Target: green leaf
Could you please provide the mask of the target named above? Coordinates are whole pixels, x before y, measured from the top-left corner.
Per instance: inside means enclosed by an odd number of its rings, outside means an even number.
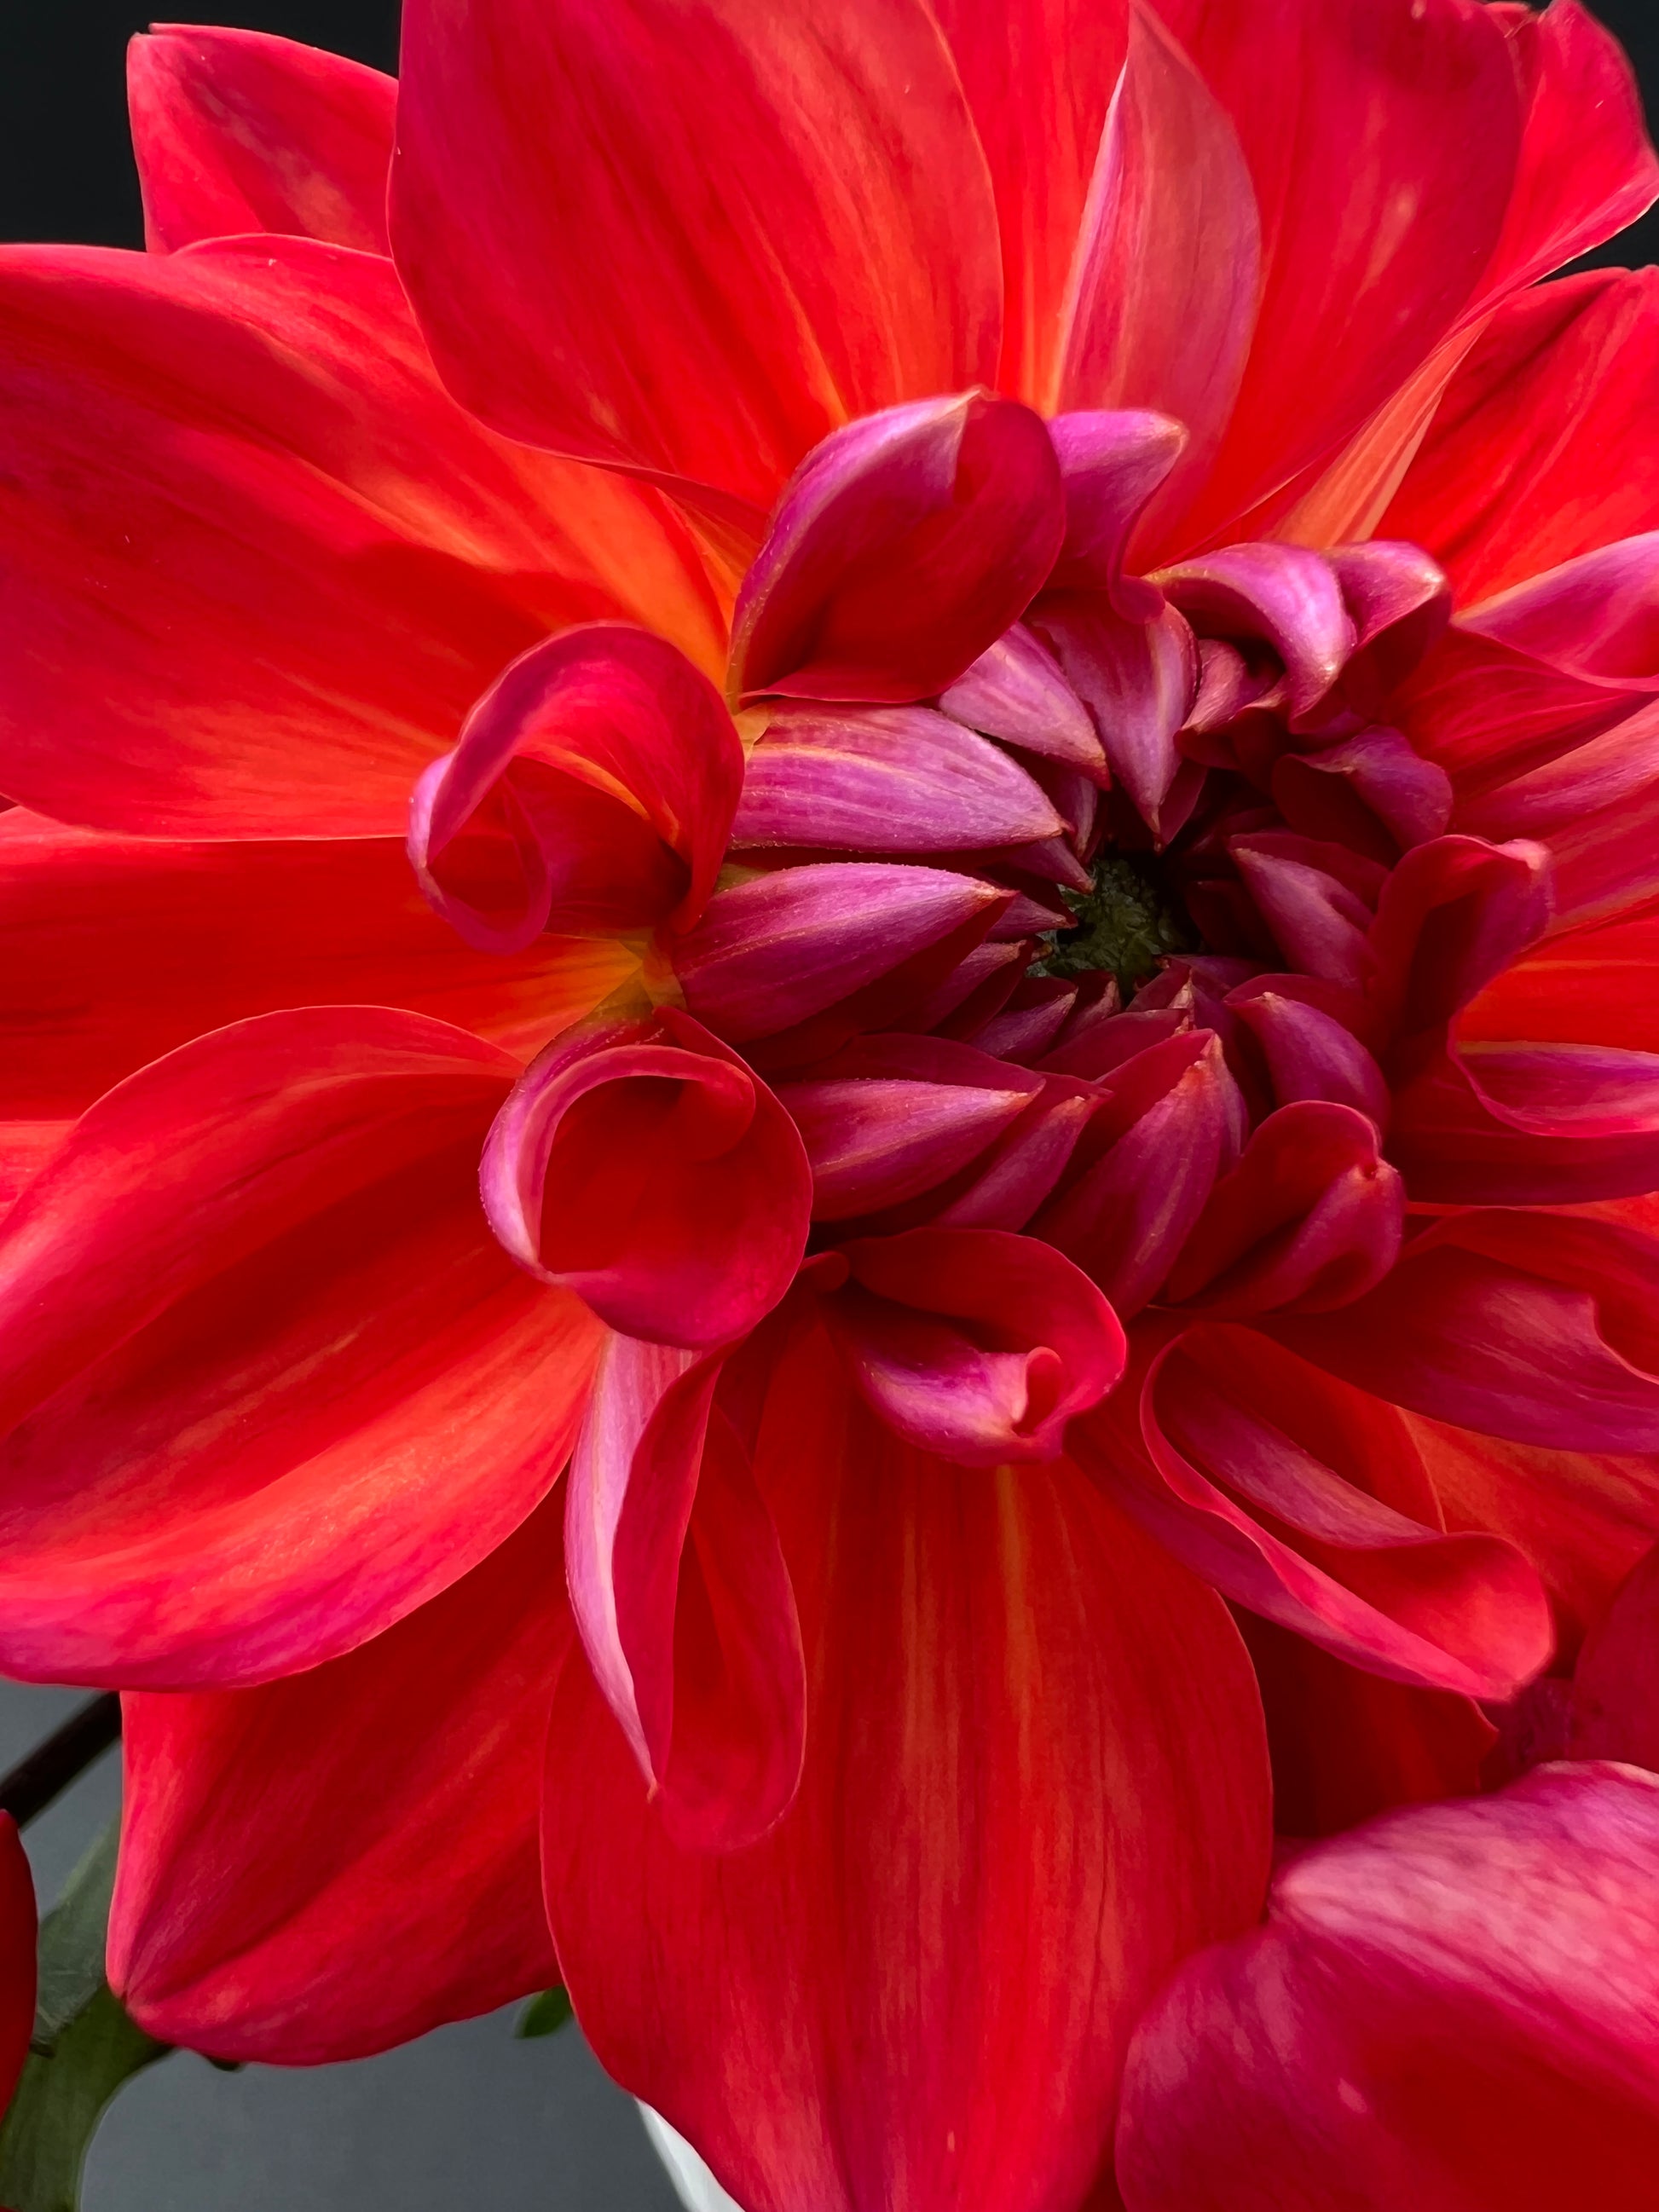
[[[88,2144],[103,2111],[121,2084],[170,2050],[136,2026],[105,1983],[104,1955],[119,1823],[112,1823],[72,1875],[59,1902],[41,1923],[39,1952],[39,1990],[31,2055],[0,2131],[0,2202],[13,2212],[77,2212],[81,2175]]]
[[[562,1986],[556,1986],[539,1994],[528,2002],[516,2026],[515,2034],[518,2039],[533,2039],[552,2034],[565,2026],[573,2018],[573,2010],[566,1991]]]

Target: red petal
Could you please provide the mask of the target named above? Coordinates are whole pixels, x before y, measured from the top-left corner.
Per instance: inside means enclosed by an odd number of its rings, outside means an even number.
[[[481,957],[434,916],[418,894],[400,840],[180,842],[114,836],[63,827],[17,807],[0,816],[0,1120],[71,1120],[113,1084],[201,1033],[256,1014],[311,1004],[391,1004],[452,1022],[526,1054],[598,1004],[635,970],[632,954],[606,940],[543,938],[514,957]]]
[[[1409,2205],[1431,2212],[1553,2212],[1565,2204],[1636,2212],[1650,2203],[1659,2133],[1659,1781],[1629,1769],[1548,1767],[1497,1797],[1410,1808],[1291,1859],[1277,1878],[1265,1930],[1190,1961],[1141,2024],[1130,2054],[1118,2140],[1118,2178],[1130,2212],[1358,2212]]]
[[[1425,545],[1446,568],[1465,605],[1650,525],[1659,504],[1659,441],[1650,399],[1659,370],[1659,272],[1611,270],[1588,273],[1524,293],[1501,309],[1451,382],[1380,530]]]
[[[1057,459],[1044,425],[1024,406],[974,393],[917,403],[853,423],[814,451],[787,488],[735,607],[728,686],[733,696],[775,692],[807,698],[901,702],[931,698],[947,688],[1020,617],[1052,568],[1064,537],[1065,512]]]
[[[1468,1697],[1392,1681],[1349,1665],[1275,1624],[1241,1611],[1238,1622],[1262,1690],[1273,1771],[1275,1829],[1282,1837],[1310,1838],[1337,1833],[1399,1805],[1480,1794],[1481,1765],[1498,1739],[1498,1732]]]
[[[35,2014],[37,1918],[32,1875],[15,1822],[9,1814],[0,1813],[0,2112],[9,2104],[28,2056]]]
[[[9,483],[0,550],[9,580],[1,618],[0,791],[58,817],[150,836],[401,835],[414,775],[453,738],[465,709],[506,662],[550,629],[600,615],[638,616],[718,666],[719,622],[690,540],[654,496],[491,439],[442,394],[387,264],[308,241],[270,238],[152,258],[59,246],[0,252],[0,310],[7,363],[0,377],[0,471]]]
[[[337,54],[252,30],[162,25],[131,41],[128,50],[128,99],[149,241],[152,250],[171,252],[201,239],[266,232],[297,235],[382,254],[389,252],[386,220],[397,94],[396,80]]]
[[[251,1020],[197,1042],[135,1076],[93,1109],[5,1220],[0,1407],[6,1431],[6,1542],[0,1572],[0,1661],[11,1674],[168,1688],[254,1683],[350,1650],[457,1579],[521,1522],[556,1479],[574,1438],[600,1331],[578,1303],[534,1286],[498,1251],[477,1206],[477,1151],[515,1068],[495,1048],[438,1023],[376,1009],[316,1009]]]
[[[457,747],[422,773],[410,809],[410,857],[428,899],[470,942],[488,951],[518,952],[549,927],[587,931],[695,921],[714,889],[744,778],[743,750],[735,729],[711,684],[667,641],[623,625],[596,624],[550,639],[526,653],[502,674],[468,715]]]
[[[1127,1511],[1225,1595],[1352,1664],[1395,1680],[1482,1698],[1508,1698],[1548,1662],[1553,1639],[1548,1608],[1537,1574],[1512,1546],[1481,1533],[1442,1534],[1435,1500],[1403,1423],[1364,1395],[1334,1383],[1252,1333],[1209,1327],[1187,1333],[1153,1360],[1140,1394],[1139,1438],[1127,1393],[1083,1431],[1088,1463]]]
[[[1127,59],[1111,104],[1080,228],[1073,283],[1067,297],[1058,400],[1060,409],[1154,409],[1183,426],[1188,441],[1153,509],[1154,516],[1180,511],[1200,485],[1215,459],[1244,373],[1261,301],[1261,228],[1250,176],[1234,125],[1159,21],[1145,7],[1131,12]]]
[[[405,9],[392,230],[400,265],[446,378],[469,408],[507,433],[552,448],[717,488],[732,519],[761,524],[786,476],[837,424],[894,403],[993,380],[1001,324],[995,215],[986,167],[939,28],[918,0],[804,0],[779,15],[714,0],[692,19],[659,0],[546,9],[530,0],[416,1]]]
[[[1273,1332],[1318,1364],[1397,1404],[1489,1434],[1547,1446],[1617,1452],[1659,1450],[1659,1334],[1650,1320],[1659,1271],[1659,1242],[1610,1224],[1545,1214],[1492,1212],[1453,1217],[1420,1237],[1376,1290],[1340,1313],[1276,1320]]]
[[[1659,196],[1659,165],[1644,128],[1641,96],[1630,61],[1616,37],[1573,0],[1554,0],[1544,11],[1504,10],[1530,100],[1509,216],[1483,289],[1490,294],[1521,286],[1553,271],[1632,223]]]
[[[935,10],[949,39],[995,187],[1004,275],[1005,314],[1000,388],[1048,413],[1053,410],[1067,283],[1108,107],[1125,58],[1127,9],[1121,0],[941,0]]]
[[[801,1796],[772,1837],[751,1850],[722,1857],[677,1851],[651,1814],[636,1771],[584,1673],[566,1669],[550,1741],[546,1878],[561,1963],[586,2033],[608,2069],[689,2136],[748,2212],[854,2212],[873,2204],[1020,2212],[1078,2203],[1098,2168],[1124,2038],[1146,1994],[1192,1943],[1248,1922],[1258,1899],[1267,1815],[1256,1698],[1217,1602],[1060,1467],[964,1475],[893,1440],[849,1396],[820,1337],[795,1352],[775,1382],[760,1431],[757,1473],[774,1504],[799,1600],[814,1698]]]
[[[155,2035],[228,2059],[306,2064],[362,2057],[546,1985],[558,1978],[540,1894],[535,1829],[546,1713],[557,1666],[574,1639],[560,1582],[558,1506],[550,1500],[469,1575],[347,1656],[258,1688],[125,1699],[125,1813],[109,1943],[109,1978],[137,2019]]]
[[[853,1279],[826,1304],[826,1317],[860,1391],[885,1423],[917,1448],[969,1466],[1052,1460],[1063,1449],[1067,1422],[1097,1404],[1121,1377],[1127,1355],[1123,1331],[1103,1296],[1073,1264],[1039,1240],[983,1228],[923,1228],[892,1237],[855,1240],[840,1249]]]
[[[757,1323],[787,1290],[805,1247],[811,1210],[811,1172],[801,1141],[785,1109],[741,1060],[685,1014],[665,1009],[649,1024],[597,1018],[556,1038],[522,1076],[490,1129],[481,1174],[485,1212],[507,1252],[535,1276],[574,1292],[612,1328],[658,1343],[701,1349],[733,1343]]]
[[[1465,0],[1268,0],[1248,9],[1204,0],[1164,0],[1160,12],[1233,122],[1252,175],[1262,225],[1263,288],[1255,339],[1224,447],[1198,506],[1180,525],[1182,544],[1218,534],[1226,523],[1351,434],[1427,358],[1467,307],[1492,257],[1512,193],[1523,115],[1505,32],[1488,9]],[[1319,190],[1310,179],[1341,177],[1341,191]]]

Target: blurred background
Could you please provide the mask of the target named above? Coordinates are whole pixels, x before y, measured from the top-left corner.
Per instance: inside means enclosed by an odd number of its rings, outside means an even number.
[[[94,2144],[83,2203],[88,2212],[672,2212],[677,2203],[646,2142],[631,2103],[605,2080],[573,2027],[546,2040],[517,2041],[511,2013],[451,2027],[396,2052],[357,2065],[295,2071],[252,2067],[226,2075],[185,2055],[145,2071],[121,2094]],[[124,94],[125,44],[149,18],[118,0],[0,0],[0,237],[139,245],[139,199],[127,140]],[[215,0],[205,17],[330,46],[388,70],[397,65],[398,0],[271,0],[246,6]],[[28,1832],[27,1841],[44,1907],[118,1802],[118,1754],[112,1751]],[[75,1709],[78,1693],[0,1684],[0,1771]],[[1643,79],[1650,115],[1659,117],[1659,0],[1601,0],[1595,11],[1626,43]],[[1659,260],[1659,213],[1591,258],[1620,264]]]

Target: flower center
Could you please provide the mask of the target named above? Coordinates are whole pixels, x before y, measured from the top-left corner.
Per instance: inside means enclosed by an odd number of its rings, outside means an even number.
[[[1173,954],[1201,951],[1201,940],[1170,882],[1163,857],[1148,853],[1109,851],[1092,866],[1092,886],[1085,892],[1062,887],[1060,895],[1075,918],[1072,927],[1047,933],[1039,941],[1048,948],[1033,963],[1033,973],[1060,979],[1101,972],[1113,976],[1126,1000],[1157,973],[1162,960]]]

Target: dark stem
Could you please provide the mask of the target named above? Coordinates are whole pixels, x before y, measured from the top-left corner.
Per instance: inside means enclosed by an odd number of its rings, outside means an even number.
[[[107,1748],[118,1739],[121,1729],[120,1697],[112,1691],[94,1697],[0,1779],[0,1808],[21,1826],[42,1812]]]

